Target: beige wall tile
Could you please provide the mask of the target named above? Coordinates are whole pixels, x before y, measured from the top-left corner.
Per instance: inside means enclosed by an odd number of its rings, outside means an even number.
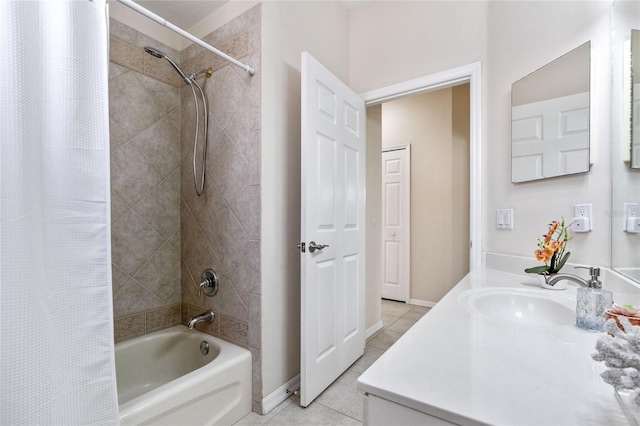
[[[239,221],[248,238],[252,240],[260,240],[260,185],[247,185],[236,193],[234,197],[229,200],[229,205]]]
[[[116,342],[132,338],[141,335],[145,334],[145,316],[143,312],[136,314],[118,318],[115,318],[114,323],[114,339]]]
[[[244,31],[226,42],[222,44],[218,47],[219,50],[238,60],[248,55],[248,42],[249,44],[248,32]],[[216,55],[212,58],[213,60],[212,67],[214,71],[218,70],[230,64],[228,61]]]
[[[180,75],[165,58],[157,58],[148,54],[144,54],[143,71],[146,76],[147,76],[163,82],[175,87],[180,87],[185,84]],[[175,59],[171,59],[175,62]]]
[[[262,368],[261,350],[253,347],[249,348],[252,358],[252,396],[254,403],[258,405],[261,411],[262,400],[264,396],[262,392],[262,376],[261,372]]]
[[[112,188],[128,205],[133,206],[141,200],[160,183],[164,179],[162,175],[153,165],[149,159],[138,149],[134,143],[128,143],[111,153],[111,180]]]
[[[213,64],[213,58],[215,55],[211,52],[207,51],[203,51],[196,56],[187,61],[182,63],[181,66],[184,72],[189,74],[205,69],[211,68]],[[201,80],[206,77],[199,77],[199,82],[206,82],[206,80]]]
[[[260,156],[260,77],[253,77],[194,45],[178,53],[119,23],[114,23],[112,34],[117,39],[119,60],[112,65],[110,87],[112,135],[112,179],[114,195],[113,251],[114,271],[117,267],[119,287],[114,293],[114,310],[119,318],[131,313],[146,313],[146,333],[172,325],[176,317],[183,324],[190,315],[200,314],[210,307],[216,314],[213,324],[198,325],[204,331],[246,347],[251,343],[254,356],[254,400],[261,401],[260,342]],[[195,196],[192,170],[195,115],[191,90],[184,85],[169,63],[144,54],[141,48],[146,45],[158,48],[176,61],[182,60],[184,71],[190,73],[210,66],[218,69],[210,79],[199,79],[209,98],[209,144],[207,152],[207,179],[203,197]],[[251,58],[253,67],[260,70],[260,8],[256,7],[206,37],[221,50],[237,58]],[[218,271],[221,281],[220,293],[213,298],[197,294],[197,282],[204,267],[211,267]],[[145,333],[144,325],[135,332]]]
[[[260,188],[260,77],[251,77],[245,72],[207,53],[198,46],[191,46],[180,53],[185,69],[191,72],[211,66],[216,70],[211,78],[200,80],[209,100],[209,144],[207,152],[207,179],[203,196],[197,197],[194,190],[192,172],[194,128],[195,119],[192,95],[188,89],[181,89],[181,124],[180,129],[181,151],[181,208],[182,302],[211,308],[219,321],[216,332],[221,337],[247,348],[251,340],[252,352],[258,356],[253,363],[254,400],[261,401],[260,349],[261,343],[260,320],[260,219],[261,215]],[[250,65],[260,70],[260,8],[256,7],[203,38],[207,42],[237,58],[249,56],[255,61]],[[220,274],[220,291],[214,298],[198,297],[196,283],[203,267],[213,267]],[[202,159],[198,154],[197,162],[199,167]]]
[[[131,315],[137,313],[142,313],[147,309],[153,309],[165,305],[164,301],[156,296],[139,282],[131,278],[114,296],[114,317],[119,317],[127,315]]]
[[[252,348],[261,349],[261,305],[262,301],[260,295],[250,294],[249,297],[249,322],[250,326],[248,332],[248,343]]]
[[[221,315],[219,316],[220,322],[220,328],[219,332],[221,337],[245,348],[248,348],[248,324],[243,322],[237,321],[231,318]]]
[[[179,167],[179,129],[172,124],[168,116],[165,116],[154,123],[131,140],[130,144],[134,145],[149,161],[158,171],[163,178],[167,176]]]
[[[173,86],[148,76],[136,73],[135,75],[139,83],[154,101],[155,106],[159,108],[162,116],[172,111],[180,105],[180,90]]]
[[[130,210],[119,219],[112,227],[112,261],[125,272],[131,275],[136,273],[148,260],[163,243],[162,237],[134,212]]]
[[[213,248],[225,271],[234,271],[239,267],[246,256],[249,245],[249,239],[237,219],[233,214],[228,214],[224,219],[224,226],[220,226],[214,237],[214,241]]]
[[[112,36],[110,39],[110,61],[117,64],[137,72],[143,72],[144,68],[144,51],[140,48],[130,44],[116,37]]]
[[[169,244],[165,242],[135,274],[134,278],[165,303],[168,303],[173,295],[177,286],[180,281],[180,273],[179,252]]]
[[[117,293],[127,282],[130,278],[129,274],[126,273],[114,264],[112,262],[112,290],[113,294]]]
[[[146,314],[146,333],[148,333],[180,324],[181,315],[180,304],[171,305],[147,311]]]
[[[178,170],[176,170],[150,192],[132,209],[158,233],[165,238],[168,239],[180,230],[180,179]]]
[[[113,223],[122,217],[130,208],[127,204],[115,191],[111,190],[111,222]]]
[[[158,95],[147,89],[143,83],[149,83],[148,78],[134,72],[126,72],[110,80],[109,87],[110,119],[119,126],[119,137],[122,144],[149,127],[168,112],[169,107],[158,103]]]

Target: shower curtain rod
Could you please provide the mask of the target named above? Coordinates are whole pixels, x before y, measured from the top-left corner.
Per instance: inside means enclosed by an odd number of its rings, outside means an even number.
[[[255,75],[255,70],[250,66],[239,61],[212,46],[189,33],[185,31],[145,8],[130,0],[116,0],[119,2],[141,14],[177,33],[210,51],[228,61],[238,66],[247,72],[251,76]]]

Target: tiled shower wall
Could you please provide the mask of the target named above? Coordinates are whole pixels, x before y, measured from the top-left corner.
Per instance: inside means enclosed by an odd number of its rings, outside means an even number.
[[[203,40],[256,69],[254,77],[194,44],[181,52],[181,67],[188,73],[210,67],[215,71],[210,79],[198,79],[207,95],[209,107],[209,135],[206,165],[207,175],[203,197],[196,197],[192,170],[195,118],[192,92],[187,86],[181,89],[181,251],[182,319],[211,309],[216,315],[213,323],[198,325],[202,330],[251,350],[253,361],[253,389],[254,411],[260,411],[261,393],[261,344],[260,221],[261,202],[260,196],[260,4],[203,38]],[[197,293],[200,276],[205,268],[213,268],[220,275],[219,293],[213,299]],[[199,140],[197,156],[200,168],[202,140]]]
[[[258,5],[202,39],[256,69],[254,77],[194,44],[180,53],[112,19],[110,23],[110,106],[112,190],[112,244],[115,340],[123,340],[186,321],[189,316],[211,309],[216,315],[213,323],[197,325],[201,330],[249,349],[252,353],[254,411],[260,411],[261,396],[260,164],[260,9]],[[208,99],[209,126],[204,196],[196,197],[192,168],[194,141],[195,111],[192,93],[166,61],[144,54],[143,46],[154,46],[176,61],[187,74],[210,66],[214,71],[212,77],[198,79]],[[219,292],[213,299],[199,294],[197,284],[204,268],[215,268],[220,280]],[[200,135],[197,156],[200,171],[202,142]]]
[[[178,52],[112,19],[110,23],[110,64],[109,87],[111,151],[112,255],[113,291],[115,340],[119,341],[171,326],[180,322],[180,136],[180,80],[168,63],[144,53],[143,46],[152,46],[175,58],[180,57]]]

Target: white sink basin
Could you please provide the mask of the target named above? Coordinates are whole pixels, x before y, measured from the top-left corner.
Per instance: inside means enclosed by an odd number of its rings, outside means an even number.
[[[569,297],[555,293],[546,294],[542,292],[524,289],[506,288],[486,288],[468,290],[459,296],[458,301],[472,312],[494,319],[498,320],[527,325],[552,326],[575,324],[575,300]]]

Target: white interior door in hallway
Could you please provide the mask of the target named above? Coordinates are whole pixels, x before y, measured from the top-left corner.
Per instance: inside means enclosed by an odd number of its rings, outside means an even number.
[[[301,374],[300,404],[306,407],[327,387],[364,353],[365,337],[365,249],[366,124],[364,101],[308,53],[302,52],[302,113],[301,180]]]
[[[381,294],[383,298],[406,302],[410,301],[410,175],[410,144],[405,146],[386,148],[382,153],[382,285]]]

